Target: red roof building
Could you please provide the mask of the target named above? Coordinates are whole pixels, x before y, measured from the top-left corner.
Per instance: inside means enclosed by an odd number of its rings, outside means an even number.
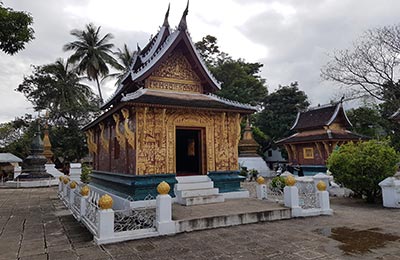
[[[315,107],[298,113],[294,124],[291,129],[296,131],[296,133],[288,137],[278,141],[277,144],[284,146],[288,153],[289,158],[289,162],[308,166],[325,166],[328,158],[334,149],[343,144],[351,141],[356,142],[369,138],[359,135],[348,130],[352,125],[347,116],[343,108],[342,101],[338,103]]]

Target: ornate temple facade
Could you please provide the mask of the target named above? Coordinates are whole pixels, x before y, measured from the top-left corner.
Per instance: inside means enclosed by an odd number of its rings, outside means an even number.
[[[240,138],[240,123],[243,116],[255,112],[254,107],[225,99],[213,94],[220,89],[220,84],[211,74],[195,47],[189,35],[186,24],[187,8],[184,13],[177,29],[171,30],[168,21],[169,8],[163,23],[158,32],[143,49],[138,48],[134,55],[129,73],[127,73],[114,93],[102,106],[104,113],[85,127],[88,147],[93,158],[94,170],[112,173],[122,173],[134,175],[146,175],[170,173],[180,175],[201,175],[211,171],[221,171],[238,170],[238,145]]]
[[[298,113],[294,124],[291,129],[298,132],[277,142],[277,144],[284,146],[288,154],[289,162],[295,164],[299,164],[307,166],[320,166],[324,167],[329,156],[333,150],[343,144],[351,141],[356,142],[369,138],[359,135],[348,130],[352,125],[347,116],[343,108],[342,102],[316,107]]]

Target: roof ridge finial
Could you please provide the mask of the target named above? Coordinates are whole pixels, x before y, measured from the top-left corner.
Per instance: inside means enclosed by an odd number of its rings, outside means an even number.
[[[187,30],[187,26],[186,17],[188,15],[189,1],[189,0],[187,1],[187,5],[184,11],[180,22],[178,26],[178,30],[185,31],[183,30]]]
[[[138,56],[140,54],[141,50],[141,49],[138,42],[137,43],[137,50]]]
[[[169,27],[168,17],[169,17],[170,8],[170,4],[169,2],[168,7],[167,12],[166,12],[163,24],[164,27]]]

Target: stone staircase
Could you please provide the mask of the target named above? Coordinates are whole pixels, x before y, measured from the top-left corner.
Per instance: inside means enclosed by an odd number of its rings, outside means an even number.
[[[186,206],[206,204],[224,202],[224,196],[221,194],[219,194],[219,188],[214,188],[214,184],[209,177],[205,175],[195,176],[176,177],[178,182],[175,186],[175,190],[174,190],[178,203]]]

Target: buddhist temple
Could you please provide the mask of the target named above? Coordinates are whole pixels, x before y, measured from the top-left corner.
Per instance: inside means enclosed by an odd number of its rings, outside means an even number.
[[[238,171],[238,145],[240,138],[240,124],[242,117],[257,111],[254,107],[219,97],[214,93],[221,88],[220,83],[211,74],[192,41],[188,31],[186,20],[188,13],[187,6],[176,29],[171,28],[168,21],[169,9],[159,30],[143,49],[138,48],[133,58],[130,70],[112,95],[102,106],[104,113],[85,127],[88,147],[93,158],[94,170],[92,181],[104,187],[110,186],[105,180],[117,176],[149,176],[149,178],[171,176],[205,175],[210,172]]]
[[[312,172],[326,171],[326,161],[333,150],[343,144],[351,141],[356,142],[367,139],[367,137],[354,133],[348,130],[352,125],[347,116],[343,107],[342,101],[332,104],[310,108],[305,111],[298,112],[297,117],[292,128],[296,133],[288,137],[278,141],[277,144],[284,146],[288,154],[289,163],[297,164],[301,164],[305,171]]]

